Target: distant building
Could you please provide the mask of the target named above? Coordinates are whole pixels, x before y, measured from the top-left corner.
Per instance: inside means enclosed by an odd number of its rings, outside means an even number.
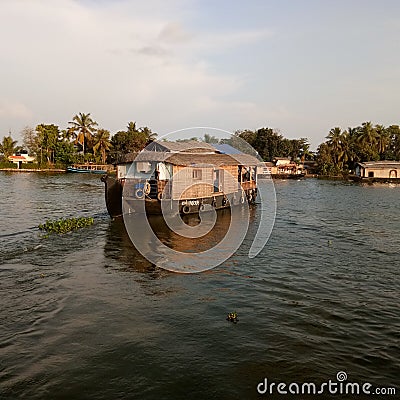
[[[279,157],[275,157],[273,160],[276,166],[281,166],[288,165],[292,164],[291,159],[292,158]]]
[[[17,164],[18,168],[20,169],[22,164],[31,163],[32,163],[36,160],[35,157],[30,156],[26,153],[18,153],[20,154],[10,156],[8,157],[8,161]]]
[[[369,162],[359,163],[356,165],[355,174],[360,178],[388,179],[395,179],[400,178],[400,162],[396,161],[373,161]]]
[[[297,164],[289,158],[276,157],[278,158],[274,158],[273,162],[266,162],[262,163],[262,168],[260,173],[267,175],[271,175],[273,177],[280,178],[293,177],[305,174],[304,173],[304,166],[301,164]]]
[[[303,174],[303,169],[304,169],[302,164],[298,164],[291,160],[291,158],[286,158],[276,157],[275,159],[274,157],[275,168],[272,169],[272,174],[285,176],[286,175],[299,175]]]

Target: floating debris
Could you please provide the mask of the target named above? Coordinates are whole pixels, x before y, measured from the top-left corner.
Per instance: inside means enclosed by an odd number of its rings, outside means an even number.
[[[236,323],[239,321],[238,316],[236,312],[231,312],[233,313],[229,313],[226,319],[231,322]]]
[[[53,221],[49,220],[44,223],[39,225],[38,228],[49,233],[54,233],[63,234],[74,230],[92,225],[94,222],[94,218],[90,217],[80,217],[78,218],[70,218],[66,219],[54,220]]]

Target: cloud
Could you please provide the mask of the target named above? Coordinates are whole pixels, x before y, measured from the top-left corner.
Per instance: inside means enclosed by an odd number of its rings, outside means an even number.
[[[22,120],[31,118],[33,116],[33,112],[24,104],[20,102],[16,101],[12,101],[7,99],[0,99],[0,117],[6,119],[18,119]]]
[[[100,125],[114,132],[124,128],[128,121],[137,120],[139,125],[147,125],[161,132],[194,124],[214,124],[221,128],[241,127],[253,120],[261,120],[265,114],[260,104],[238,100],[237,94],[246,83],[239,74],[215,69],[210,54],[264,40],[272,34],[265,30],[225,31],[201,31],[183,23],[180,1],[162,2],[152,1],[150,6],[124,1],[99,3],[68,0],[17,2],[4,0],[0,5],[0,36],[11,38],[3,43],[3,72],[0,81],[4,98],[11,98],[16,100],[0,102],[0,129],[7,129],[14,120],[22,121],[12,129],[18,132],[27,122],[40,123],[55,123],[63,129],[77,112],[90,112]]]
[[[156,46],[145,46],[137,50],[133,50],[133,51],[138,53],[139,54],[152,57],[164,58],[172,54],[171,53],[171,52],[160,46],[154,45]]]
[[[158,39],[164,42],[175,44],[184,43],[190,41],[194,36],[188,32],[184,30],[183,26],[177,22],[168,22],[161,30],[158,35]]]

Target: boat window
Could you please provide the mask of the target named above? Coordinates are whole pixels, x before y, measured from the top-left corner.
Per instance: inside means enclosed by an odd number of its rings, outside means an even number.
[[[374,173],[375,172],[372,171],[368,172],[368,177],[372,177],[370,178],[374,177]]]
[[[243,167],[241,172],[242,174],[242,182],[246,182],[250,181],[250,168],[244,167]]]
[[[154,168],[151,163],[146,161],[147,162],[134,162],[131,164],[127,166],[126,172],[126,176],[130,178],[147,179],[149,179]]]
[[[169,179],[172,174],[172,171],[171,164],[159,163],[157,164],[158,178],[160,180],[165,180]]]
[[[192,174],[192,178],[198,180],[202,179],[202,170],[200,169],[193,169]]]
[[[220,180],[220,170],[214,170],[214,184],[213,182],[214,188],[214,192],[219,192]]]
[[[138,172],[145,173],[149,173],[151,170],[151,163],[149,162],[139,162],[139,160],[136,164],[136,168]]]

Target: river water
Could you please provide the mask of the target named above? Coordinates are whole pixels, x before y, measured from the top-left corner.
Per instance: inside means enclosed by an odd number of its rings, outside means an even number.
[[[248,236],[237,252],[220,267],[198,274],[176,274],[153,267],[135,251],[121,221],[110,219],[105,208],[103,186],[98,176],[66,174],[54,175],[0,172],[0,399],[258,399],[257,385],[266,378],[271,382],[326,382],[340,371],[346,372],[349,382],[369,382],[375,387],[398,387],[400,372],[400,255],[400,186],[386,185],[367,186],[312,179],[297,181],[276,181],[277,205],[276,223],[267,245],[257,257],[250,260],[247,255],[260,213],[255,206]],[[94,215],[95,225],[66,235],[43,238],[36,226],[48,219]],[[235,310],[240,318],[237,324],[226,321],[226,315]],[[263,397],[287,398],[276,394]]]

